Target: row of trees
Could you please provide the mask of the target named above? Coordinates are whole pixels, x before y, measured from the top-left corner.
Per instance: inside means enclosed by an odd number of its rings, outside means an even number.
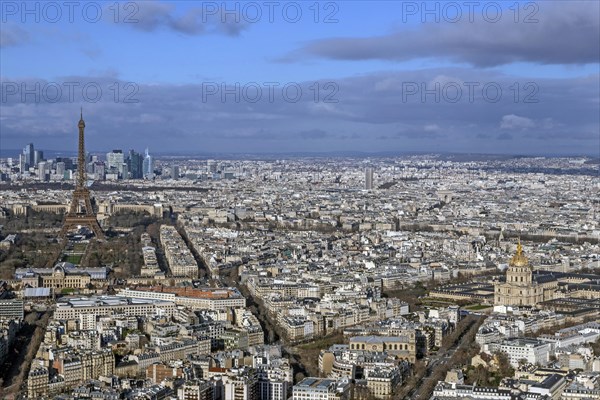
[[[470,384],[477,384],[478,386],[489,387],[497,387],[503,378],[514,376],[514,370],[510,364],[507,354],[503,352],[497,352],[492,356],[483,353],[479,356],[488,364],[486,365],[481,364],[476,366],[469,366],[465,372],[465,383]]]
[[[17,235],[15,243],[6,250],[0,250],[0,279],[11,279],[14,275],[15,269],[29,266],[42,267],[52,267],[59,257],[61,250],[61,245],[55,238],[49,237],[42,233],[26,233]]]
[[[141,226],[146,227],[161,220],[159,217],[153,216],[146,212],[140,211],[122,211],[111,215],[108,219],[108,225],[112,227],[131,228]]]
[[[472,346],[476,334],[479,327],[483,322],[484,318],[479,318],[471,315],[460,321],[454,331],[443,339],[442,348],[438,350],[438,355],[445,354],[455,346],[458,346],[448,362],[444,364],[438,364],[432,369],[428,372],[427,364],[421,360],[417,360],[412,367],[412,374],[396,392],[393,399],[408,399],[414,390],[419,398],[429,398],[431,395],[438,381],[445,379],[446,374],[451,367],[460,367],[469,363],[470,359],[479,352],[478,346]],[[433,355],[432,360],[437,358]]]
[[[44,312],[41,316],[36,311],[27,315],[25,319],[24,324],[18,334],[13,347],[17,354],[5,363],[2,370],[2,379],[4,387],[0,391],[0,395],[8,397],[8,394],[22,391],[27,376],[32,363],[43,340],[47,325],[51,316],[51,312]]]
[[[26,216],[20,215],[16,215],[9,210],[8,215],[2,222],[4,226],[4,231],[15,233],[30,229],[36,229],[61,228],[64,216],[62,213],[45,212],[29,210]]]
[[[87,250],[89,253],[86,257],[86,266],[91,267],[98,267],[104,265],[110,265],[116,272],[116,277],[126,277],[135,275],[139,275],[142,263],[142,255],[140,237],[145,230],[144,226],[136,226],[130,233],[123,235],[116,235],[103,242],[97,241],[92,241]]]

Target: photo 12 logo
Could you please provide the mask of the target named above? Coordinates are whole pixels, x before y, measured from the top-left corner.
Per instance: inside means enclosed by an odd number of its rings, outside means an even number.
[[[203,82],[201,88],[202,102],[219,101],[223,103],[230,102],[238,103],[242,102],[249,103],[256,103],[262,100],[271,103],[278,101],[282,101],[288,103],[297,103],[304,99],[318,103],[338,103],[337,95],[339,91],[339,85],[335,82],[315,82],[308,84],[305,83],[301,84],[294,82],[249,82],[243,84],[239,82],[230,83],[224,82]]]
[[[260,2],[252,1],[222,2],[205,1],[200,3],[202,12],[202,22],[206,23],[212,18],[220,18],[220,22],[251,23],[267,22],[270,23],[280,22],[295,23],[305,20],[311,21],[315,23],[338,23],[337,15],[340,8],[338,2],[331,1],[323,2],[316,1],[312,2],[299,2],[289,1],[285,2],[275,1],[266,1]]]
[[[508,19],[516,23],[538,23],[539,21],[536,17],[539,11],[539,5],[535,2],[516,2],[510,3],[490,1],[465,1],[461,2],[453,1],[402,1],[401,10],[402,18],[402,22],[406,23],[410,21],[420,21],[421,23],[432,22],[438,23],[442,22],[451,23],[467,22],[472,23],[482,20],[489,23],[495,23],[499,22],[503,19]]]
[[[139,103],[137,96],[140,87],[134,82],[113,82],[109,83],[87,82],[41,82],[33,81],[25,82],[3,81],[0,84],[0,100],[2,104],[11,103],[57,103],[62,102],[71,103],[78,102],[97,103],[103,99],[106,101],[111,101],[115,103]]]
[[[278,22],[295,23],[305,20],[324,24],[338,23],[339,3],[334,1],[322,2],[318,1],[308,2],[280,1],[239,1],[233,2],[219,1],[205,1],[197,3],[190,3],[195,11],[199,11],[196,17],[203,23],[215,22],[228,23],[253,23],[266,22],[273,23]],[[145,6],[144,2],[119,2],[43,1],[1,1],[0,6],[0,19],[4,24],[10,21],[25,23],[39,22],[51,23],[83,21],[89,23],[96,23],[102,20],[117,23],[138,23],[145,13],[140,12],[140,8]]]
[[[117,23],[138,23],[139,4],[136,2],[119,2],[107,3],[91,2],[69,1],[60,2],[54,1],[2,1],[0,4],[0,22],[5,23],[9,22],[34,23],[62,23],[66,22],[71,23],[82,21],[89,23],[96,23],[104,19]]]
[[[462,101],[473,103],[477,100],[487,103],[499,103],[506,95],[515,103],[539,103],[537,95],[539,91],[539,86],[534,82],[527,82],[525,83],[515,82],[510,85],[504,86],[497,82],[466,82],[450,81],[445,83],[437,82],[402,82],[401,90],[402,94],[402,103],[416,102],[427,103],[458,103]]]

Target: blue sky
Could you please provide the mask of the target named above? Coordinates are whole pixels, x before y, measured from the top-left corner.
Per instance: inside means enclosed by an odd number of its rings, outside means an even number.
[[[89,134],[87,147],[93,150],[152,147],[166,151],[215,152],[344,151],[440,151],[551,154],[594,154],[600,152],[599,47],[598,1],[498,2],[480,1],[469,10],[469,2],[340,1],[336,2],[172,2],[118,2],[118,17],[113,2],[76,2],[72,24],[63,2],[56,2],[63,16],[55,18],[55,9],[42,2],[27,3],[32,13],[24,13],[22,2],[2,2],[0,20],[0,76],[2,83],[0,134],[2,148],[19,148],[32,140],[39,148],[64,149],[72,147],[79,107],[84,107]],[[54,92],[42,91],[50,82],[63,88],[66,82],[100,87],[104,91],[97,102],[88,101],[77,88],[70,100],[65,89],[53,103]],[[291,102],[279,88],[287,84],[303,88],[299,101]],[[503,90],[497,102],[479,89],[487,85]],[[250,99],[254,84],[262,88],[263,97],[256,103]],[[277,82],[273,101],[265,100],[268,82]],[[39,84],[39,96],[21,94],[23,87],[34,88]],[[239,95],[239,102],[233,94],[222,97],[220,91],[227,86]],[[476,84],[472,101],[467,97],[468,81]],[[93,23],[96,9],[102,10],[102,19]],[[453,94],[457,88],[463,92],[458,102]],[[207,96],[208,87],[219,91]],[[125,23],[128,14],[134,21]]]

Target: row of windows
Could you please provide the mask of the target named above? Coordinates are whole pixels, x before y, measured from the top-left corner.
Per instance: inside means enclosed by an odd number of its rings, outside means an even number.
[[[383,346],[383,350],[409,350],[409,345],[407,344],[388,344],[384,343]],[[373,346],[366,345],[363,343],[361,344],[351,344],[351,349],[357,349],[355,350],[363,349],[361,350],[369,349],[370,346],[373,350],[377,349],[377,345],[371,345]]]

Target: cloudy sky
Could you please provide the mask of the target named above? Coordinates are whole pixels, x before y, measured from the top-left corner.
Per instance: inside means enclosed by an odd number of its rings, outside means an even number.
[[[264,152],[383,151],[468,152],[522,154],[598,154],[600,150],[600,10],[598,1],[507,1],[462,2],[362,1],[167,2],[153,1],[121,2],[4,2],[0,3],[0,147],[15,150],[32,141],[41,150],[75,150],[79,109],[83,106],[89,151],[148,147],[155,152]]]

